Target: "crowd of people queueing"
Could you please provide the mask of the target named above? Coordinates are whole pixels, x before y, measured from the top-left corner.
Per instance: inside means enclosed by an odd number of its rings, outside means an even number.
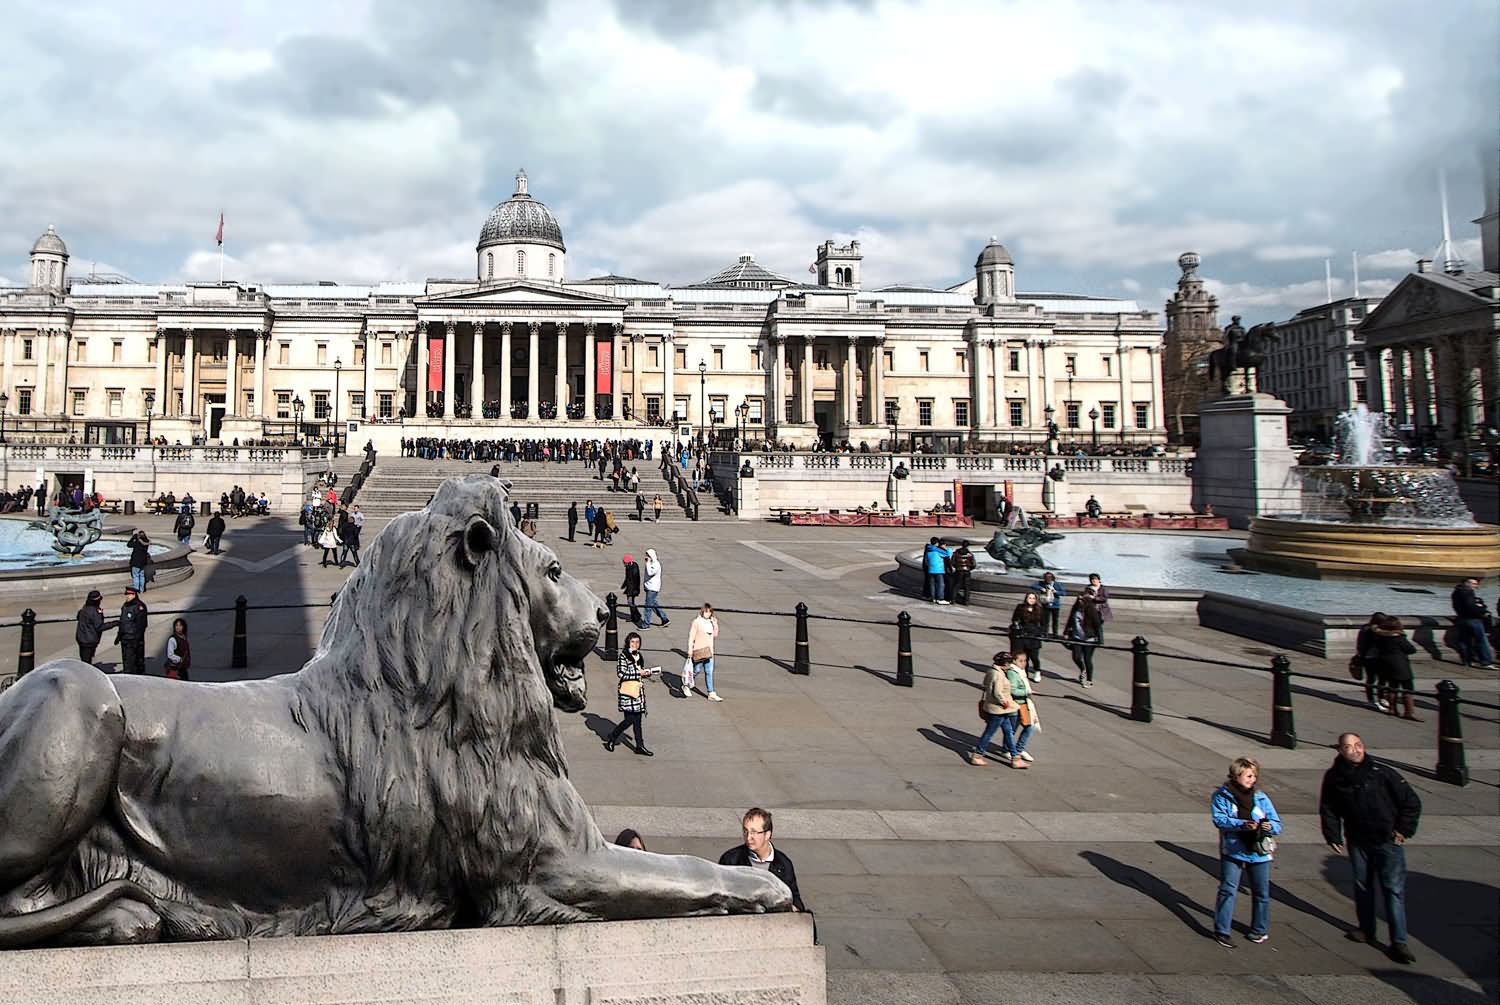
[[[302,530],[303,544],[323,549],[319,566],[326,567],[331,564],[343,568],[346,564],[359,565],[361,538],[365,517],[357,503],[342,504],[337,493],[330,485],[323,495],[315,494],[305,501],[299,513],[298,523]]]
[[[654,441],[641,439],[525,438],[488,439],[421,437],[403,437],[400,442],[401,456],[433,460],[446,459],[487,462],[580,462],[591,464],[604,457],[652,460]]]

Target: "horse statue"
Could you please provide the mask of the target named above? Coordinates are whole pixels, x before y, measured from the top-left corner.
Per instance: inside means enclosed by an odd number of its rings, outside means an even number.
[[[1225,344],[1209,354],[1209,379],[1217,381],[1223,395],[1233,393],[1230,384],[1235,371],[1242,371],[1242,393],[1253,393],[1256,389],[1256,373],[1265,360],[1268,343],[1279,342],[1280,337],[1275,333],[1275,324],[1263,323],[1246,330],[1240,323],[1241,316],[1234,315],[1224,332]]]

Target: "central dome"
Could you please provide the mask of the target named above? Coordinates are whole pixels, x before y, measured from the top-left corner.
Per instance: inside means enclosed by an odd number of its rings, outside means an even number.
[[[497,205],[489,215],[482,228],[478,243],[479,250],[492,245],[520,243],[550,246],[562,251],[566,251],[558,223],[548,208],[528,194],[526,174],[523,169],[516,174],[516,189],[511,198]]]

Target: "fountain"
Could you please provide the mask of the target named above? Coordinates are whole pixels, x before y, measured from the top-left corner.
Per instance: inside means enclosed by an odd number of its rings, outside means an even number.
[[[1500,531],[1478,524],[1464,504],[1451,474],[1443,468],[1396,464],[1388,446],[1392,437],[1388,418],[1359,405],[1338,417],[1338,461],[1323,467],[1295,467],[1290,476],[1299,484],[1300,512],[1254,517],[1246,546],[1230,553],[1245,568],[1309,577],[1365,577],[1451,581],[1462,575],[1490,576],[1500,572]]]

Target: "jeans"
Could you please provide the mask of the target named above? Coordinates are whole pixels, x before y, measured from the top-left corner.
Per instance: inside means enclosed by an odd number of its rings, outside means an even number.
[[[693,669],[695,676],[701,675],[704,682],[704,690],[709,693],[713,693],[715,689],[713,677],[714,661],[711,657],[706,660],[700,661],[693,661]]]
[[[645,593],[645,599],[642,612],[643,616],[642,625],[649,626],[651,622],[651,615],[654,610],[658,616],[663,626],[669,624],[669,619],[665,613],[658,604],[659,591],[647,589]]]
[[[1249,884],[1252,896],[1252,916],[1249,934],[1255,936],[1268,933],[1269,914],[1271,862],[1248,863],[1222,856],[1220,863],[1220,884],[1216,901],[1214,929],[1216,933],[1226,935],[1231,932],[1237,891],[1240,884],[1242,872],[1248,874]]]
[[[944,587],[945,575],[940,572],[926,572],[924,598],[933,601],[943,601],[944,597]]]
[[[985,727],[974,749],[975,753],[982,756],[988,753],[989,747],[994,738],[995,734],[1003,728],[1003,723],[1008,717],[1004,715],[992,714],[987,714]],[[1008,735],[1005,744],[1006,753],[1010,753],[1012,743]]]
[[[314,526],[310,519],[303,525],[303,542],[306,546],[315,544],[316,534]]]
[[[1455,619],[1454,626],[1455,639],[1461,660],[1465,662],[1486,665],[1494,662],[1494,656],[1486,636],[1484,622],[1476,618]]]
[[[145,576],[146,568],[131,566],[131,584],[138,593],[144,593],[146,588]]]
[[[1059,635],[1060,607],[1045,607],[1047,628],[1047,634],[1054,636]]]
[[[1373,941],[1376,931],[1375,886],[1378,882],[1384,893],[1386,911],[1392,943],[1405,943],[1407,939],[1406,913],[1404,903],[1404,889],[1407,871],[1404,848],[1391,841],[1380,845],[1362,846],[1349,843],[1347,848],[1353,873],[1355,904],[1359,927]]]
[[[1030,723],[1021,727],[1019,713],[1000,717],[1004,720],[1001,725],[1007,752],[1014,756],[1018,755],[1024,751],[1034,728]]]
[[[968,605],[970,597],[970,573],[964,572],[953,573],[953,581],[952,598],[957,604]]]

